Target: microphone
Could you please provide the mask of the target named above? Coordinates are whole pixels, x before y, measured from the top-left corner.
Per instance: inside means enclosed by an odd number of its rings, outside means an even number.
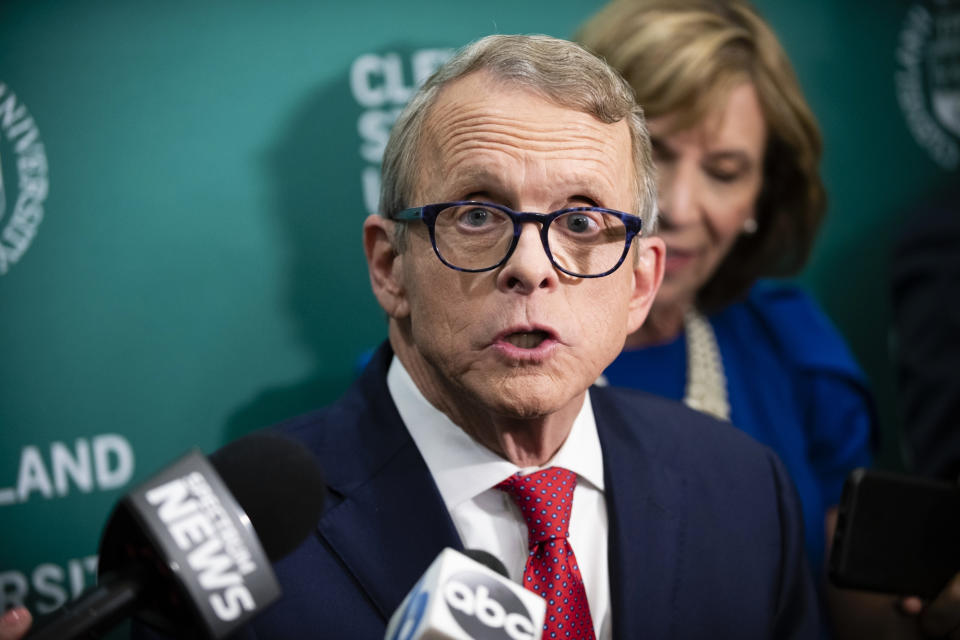
[[[546,609],[546,600],[508,579],[506,570],[501,561],[485,551],[468,550],[461,553],[447,547],[434,560],[391,618],[386,631],[384,640],[538,640],[541,635]]]
[[[115,507],[102,534],[99,550],[98,585],[58,611],[50,621],[27,636],[28,640],[72,639],[93,631],[104,632],[132,613],[174,637],[198,637],[224,638],[278,598],[281,592],[270,564],[292,551],[317,526],[326,489],[313,455],[301,445],[278,434],[262,432],[232,442],[206,459],[199,451],[190,452],[128,493]]]

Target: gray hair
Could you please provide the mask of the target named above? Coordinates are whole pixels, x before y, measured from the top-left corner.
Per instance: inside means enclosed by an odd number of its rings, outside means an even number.
[[[483,70],[500,80],[533,90],[558,105],[589,114],[605,123],[612,124],[626,118],[629,126],[636,179],[634,213],[642,218],[644,232],[653,232],[656,221],[656,194],[655,171],[651,156],[649,137],[641,107],[636,103],[632,89],[619,74],[602,60],[575,43],[541,35],[492,35],[474,42],[461,49],[426,81],[400,114],[394,125],[384,153],[380,197],[380,215],[389,216],[411,205],[424,123],[444,86],[473,72]],[[407,225],[398,225],[399,235]]]

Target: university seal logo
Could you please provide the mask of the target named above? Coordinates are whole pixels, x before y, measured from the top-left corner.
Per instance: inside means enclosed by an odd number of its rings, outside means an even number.
[[[895,83],[898,101],[912,135],[938,165],[947,170],[952,170],[960,166],[960,0],[929,0],[911,6],[907,13],[900,33],[896,57]]]
[[[49,189],[47,159],[37,126],[27,109],[4,83],[0,81],[0,276],[4,275],[22,258],[35,236],[44,212],[43,206]]]

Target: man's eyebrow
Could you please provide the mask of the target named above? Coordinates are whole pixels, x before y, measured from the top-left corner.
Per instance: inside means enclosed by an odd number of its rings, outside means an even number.
[[[503,182],[501,177],[497,173],[492,171],[487,168],[479,166],[465,168],[456,172],[457,174],[451,186],[455,193],[462,194],[478,192],[495,193],[500,193],[503,189]]]
[[[480,165],[474,165],[456,169],[453,181],[449,183],[444,197],[488,201],[514,207],[513,196],[509,182],[500,171]],[[569,177],[563,190],[565,194],[565,204],[558,203],[556,208],[562,208],[569,203],[575,206],[608,206],[609,204],[592,179],[578,174],[574,174]]]

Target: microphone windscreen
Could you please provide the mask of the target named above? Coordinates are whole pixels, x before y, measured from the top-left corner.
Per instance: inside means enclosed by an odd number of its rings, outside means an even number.
[[[477,549],[465,549],[462,553],[466,556],[500,575],[505,578],[509,578],[506,567],[497,557],[486,551]]]
[[[319,520],[326,490],[322,474],[313,455],[302,445],[282,435],[270,432],[258,432],[233,441],[208,457],[226,485],[249,518],[268,558],[273,562],[293,551],[313,530]]]

